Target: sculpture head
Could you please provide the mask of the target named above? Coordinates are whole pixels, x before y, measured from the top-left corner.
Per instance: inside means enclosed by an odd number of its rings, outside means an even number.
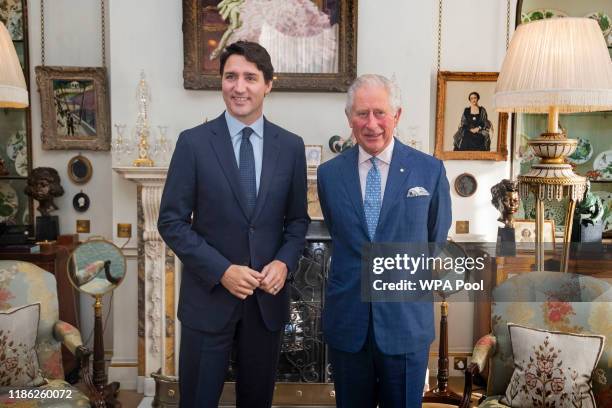
[[[513,214],[518,211],[519,205],[518,183],[515,181],[504,179],[502,181],[491,188],[492,198],[491,202],[501,214],[500,218],[497,220],[503,223],[505,227],[513,227]]]
[[[63,195],[64,191],[60,183],[60,178],[58,172],[54,168],[46,167],[39,167],[32,170],[27,180],[27,185],[24,191],[26,195],[30,196],[39,202],[38,209],[43,216],[49,215],[49,213],[58,208],[53,201],[54,198]]]

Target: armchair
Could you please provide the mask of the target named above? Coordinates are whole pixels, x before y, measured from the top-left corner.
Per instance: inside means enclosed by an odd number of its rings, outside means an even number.
[[[479,373],[486,375],[486,369],[488,365],[487,397],[478,407],[487,408],[507,407],[499,401],[504,395],[509,384],[514,370],[512,346],[508,328],[509,322],[544,330],[585,334],[598,334],[606,337],[603,353],[592,375],[593,391],[598,408],[612,408],[612,325],[610,318],[612,314],[612,290],[606,281],[587,276],[569,273],[549,272],[532,272],[518,275],[507,280],[493,290],[492,297],[491,325],[492,332],[478,340],[473,352],[472,361],[465,374],[465,387],[461,408],[469,408],[473,376]]]
[[[18,407],[22,406],[41,408],[51,408],[60,405],[64,407],[90,407],[90,402],[87,396],[64,380],[61,351],[62,344],[80,360],[83,367],[87,367],[90,351],[82,345],[81,335],[77,329],[69,324],[58,320],[58,302],[56,282],[54,275],[35,265],[27,262],[13,261],[0,261],[0,311],[37,302],[41,303],[40,316],[36,345],[36,352],[42,377],[46,380],[46,384],[41,385],[40,389],[71,389],[71,399],[55,400],[9,400],[9,395],[0,391],[0,406]]]

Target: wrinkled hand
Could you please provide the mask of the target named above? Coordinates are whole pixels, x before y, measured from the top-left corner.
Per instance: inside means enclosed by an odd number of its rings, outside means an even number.
[[[260,281],[264,278],[263,274],[245,266],[235,265],[230,265],[230,267],[226,270],[221,278],[220,283],[233,295],[243,300],[248,296],[252,295],[255,289],[260,286]]]
[[[261,273],[264,277],[260,284],[260,289],[261,289],[272,295],[276,295],[284,286],[287,277],[288,271],[286,264],[281,261],[275,260],[268,264],[264,267]]]

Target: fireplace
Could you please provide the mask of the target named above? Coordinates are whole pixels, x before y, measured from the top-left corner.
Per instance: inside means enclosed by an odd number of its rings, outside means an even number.
[[[137,208],[138,213],[138,391],[148,396],[155,396],[155,382],[151,376],[155,371],[167,376],[177,376],[180,338],[180,323],[176,318],[176,311],[181,270],[180,262],[162,240],[156,228],[160,202],[167,168],[120,167],[113,169],[124,178],[138,184]],[[316,221],[310,225],[307,237],[307,243],[291,285],[290,321],[285,327],[278,369],[274,403],[278,405],[335,405],[335,396],[326,348],[322,338],[321,320],[325,283],[330,262],[331,248],[329,236],[322,222]],[[233,382],[235,374],[231,364],[220,403],[233,404],[235,400]]]

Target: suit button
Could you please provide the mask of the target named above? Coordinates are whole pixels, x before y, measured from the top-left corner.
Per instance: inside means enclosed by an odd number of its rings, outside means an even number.
[[[249,232],[252,233],[255,231],[255,227],[252,225],[250,225],[249,228]]]

